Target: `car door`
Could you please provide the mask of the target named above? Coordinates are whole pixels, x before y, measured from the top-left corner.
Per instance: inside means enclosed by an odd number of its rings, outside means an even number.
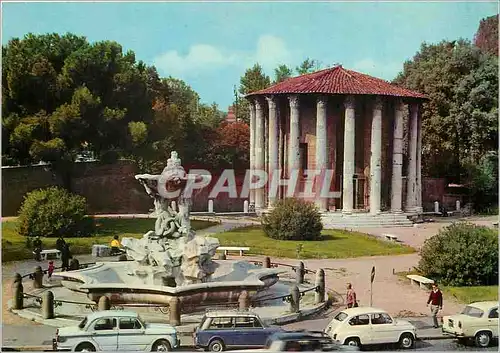
[[[232,336],[232,346],[245,346],[252,347],[256,346],[257,338],[253,329],[253,317],[243,316],[241,317],[236,317],[232,320],[234,320],[234,327]]]
[[[229,317],[216,317],[211,320],[209,327],[203,331],[202,335],[204,344],[208,345],[212,338],[216,337],[222,339],[225,346],[234,346],[238,339],[234,337],[237,336],[237,332],[234,329],[234,322],[233,318]]]
[[[369,314],[363,314],[352,317],[349,321],[349,326],[348,332],[345,333],[347,337],[358,337],[362,344],[371,344],[371,333],[370,318]]]
[[[118,346],[118,341],[117,322],[116,318],[110,317],[96,319],[90,327],[89,333],[90,333],[92,339],[97,346],[97,350],[108,351],[116,351]]]
[[[137,318],[131,317],[119,317],[118,336],[118,351],[141,351],[145,350],[147,346],[151,343],[153,337],[148,337],[145,333],[145,329]]]
[[[261,321],[258,317],[253,317],[252,320],[252,334],[254,338],[255,345],[260,347],[265,345],[271,333],[271,330],[265,328]]]
[[[374,313],[370,315],[371,325],[371,343],[375,344],[390,343],[397,342],[399,339],[399,332],[395,328],[393,319],[386,313]]]
[[[499,329],[498,327],[499,323],[498,314],[498,307],[495,307],[490,310],[488,314],[488,325],[493,334],[493,337],[498,337],[499,333]]]

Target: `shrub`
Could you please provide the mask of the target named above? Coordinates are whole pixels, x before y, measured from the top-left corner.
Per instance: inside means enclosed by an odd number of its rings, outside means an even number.
[[[46,189],[41,189],[30,192],[26,195],[22,205],[19,211],[18,228],[18,234],[25,236],[35,236],[56,237],[60,236],[73,237],[88,236],[93,230],[93,219],[86,216],[86,201],[84,197],[72,194],[61,188],[55,187],[51,187]]]
[[[486,227],[463,222],[453,224],[443,229],[435,236],[426,240],[421,250],[421,259],[419,263],[419,271],[428,277],[450,286],[493,285],[498,283],[498,235],[496,230]]]
[[[275,206],[268,215],[264,215],[262,219],[263,229],[267,236],[275,239],[286,240],[316,240],[320,239],[321,233],[323,227],[320,214],[317,208],[313,203],[304,201],[299,199],[289,198],[275,202]]]

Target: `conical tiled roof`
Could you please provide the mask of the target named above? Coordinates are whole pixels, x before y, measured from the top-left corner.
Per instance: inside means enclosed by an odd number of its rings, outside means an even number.
[[[281,94],[308,94],[312,93],[323,94],[341,94],[364,95],[380,95],[402,97],[407,97],[423,99],[428,99],[423,94],[399,87],[381,79],[350,70],[345,69],[341,66],[330,68],[288,79],[282,82],[264,89],[247,94],[246,97],[258,95]]]

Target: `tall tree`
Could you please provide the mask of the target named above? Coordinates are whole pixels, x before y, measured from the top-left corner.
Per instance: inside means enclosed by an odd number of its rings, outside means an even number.
[[[300,65],[295,68],[296,71],[298,75],[302,75],[306,74],[311,73],[320,69],[321,65],[321,63],[317,60],[306,58]]]
[[[424,106],[422,119],[423,133],[423,159],[427,162],[423,165],[425,174],[437,177],[446,177],[454,181],[460,181],[465,172],[468,159],[473,155],[480,157],[497,144],[498,116],[496,112],[498,101],[498,79],[494,73],[498,71],[496,62],[466,40],[444,41],[437,44],[429,44],[423,43],[419,51],[412,60],[405,63],[403,72],[395,79],[395,83],[426,94],[430,100]]]
[[[496,55],[498,57],[499,50],[498,45],[498,37],[499,15],[494,15],[481,20],[478,30],[474,37],[474,44],[478,47],[484,52]]]
[[[275,73],[275,77],[274,84],[282,82],[289,78],[293,77],[293,70],[287,66],[285,65],[281,65],[274,69]]]
[[[246,70],[244,75],[240,79],[240,84],[238,89],[238,93],[243,96],[249,93],[264,89],[271,85],[271,81],[269,77],[264,73],[262,68],[259,64],[255,64],[252,68]],[[249,122],[249,104],[247,100],[242,98],[241,96],[237,96],[234,103],[235,108],[236,112],[236,118],[247,123]]]

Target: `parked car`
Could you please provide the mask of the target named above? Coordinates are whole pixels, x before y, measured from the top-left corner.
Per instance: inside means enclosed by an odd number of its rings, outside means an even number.
[[[264,347],[267,341],[268,337],[274,333],[282,330],[280,327],[268,326],[264,324],[258,315],[249,311],[241,311],[235,310],[219,311],[208,311],[204,316],[200,324],[196,329],[194,333],[194,343],[195,347],[215,352],[220,352],[228,348],[246,347],[249,348],[260,348]]]
[[[301,331],[284,331],[282,332],[278,332],[270,336],[263,351],[273,351],[277,352],[282,351],[325,351],[323,352],[332,351],[358,351],[360,347],[342,345],[323,332]]]
[[[469,339],[474,339],[475,344],[480,347],[488,347],[493,339],[498,338],[499,332],[499,328],[498,309],[499,305],[498,301],[484,301],[472,303],[466,306],[460,314],[449,316],[444,316],[442,328],[443,333],[457,338],[461,341],[465,341]]]
[[[384,310],[371,307],[358,307],[343,310],[337,313],[330,322],[324,331],[333,339],[344,345],[359,346],[381,344],[391,344],[398,343],[401,348],[406,349],[413,348],[417,336],[415,326],[409,322],[404,320],[394,319]]]
[[[100,351],[169,351],[179,347],[180,343],[176,330],[173,326],[166,324],[147,324],[139,317],[137,313],[130,311],[120,311],[108,310],[93,313],[87,316],[78,326],[64,327],[57,330],[55,339],[53,339],[53,349],[59,351],[75,351],[79,352]]]

